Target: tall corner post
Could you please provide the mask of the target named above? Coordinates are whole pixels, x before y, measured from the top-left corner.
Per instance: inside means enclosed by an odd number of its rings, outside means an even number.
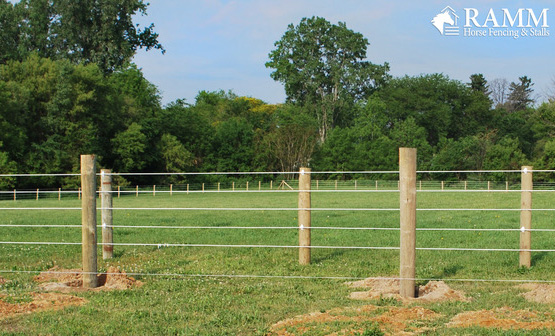
[[[399,178],[400,200],[400,296],[407,298],[414,298],[416,295],[415,279],[416,243],[416,164],[417,150],[414,148],[399,148]]]
[[[81,200],[82,206],[82,252],[83,274],[82,276],[84,288],[95,288],[98,286],[97,273],[97,242],[96,219],[96,157],[93,155],[81,155],[81,174],[82,196]]]
[[[531,267],[531,240],[532,218],[532,201],[533,179],[533,166],[523,166],[521,174],[521,201],[520,224],[520,243],[519,262],[519,266],[529,268]]]
[[[300,168],[299,183],[298,210],[299,238],[299,263],[302,265],[308,265],[311,261],[311,252],[310,248],[311,244],[311,189],[311,175],[310,177],[311,169],[309,168]]]

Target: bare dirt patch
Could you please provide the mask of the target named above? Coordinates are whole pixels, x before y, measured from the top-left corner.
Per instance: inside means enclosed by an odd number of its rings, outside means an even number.
[[[69,295],[56,293],[30,293],[31,302],[11,303],[5,301],[8,297],[4,295],[0,297],[0,318],[4,318],[26,313],[48,310],[55,310],[62,309],[68,306],[77,306],[85,304],[87,302],[85,299]]]
[[[528,283],[516,286],[521,289],[527,290],[527,292],[519,294],[529,301],[534,302],[542,303],[546,303],[550,304],[555,303],[555,285],[545,284]]]
[[[0,276],[0,285],[2,285],[8,282],[9,281]]]
[[[62,269],[56,266],[46,271],[41,273],[33,279],[40,283],[39,288],[45,291],[70,292],[79,291],[85,291],[92,290],[96,291],[107,290],[124,290],[142,286],[142,282],[126,275],[125,273],[114,267],[109,267],[106,273],[102,273],[98,275],[98,287],[93,289],[87,289],[83,288],[83,283],[80,269]]]
[[[471,300],[461,291],[453,290],[444,281],[430,281],[424,286],[419,287],[417,297],[413,299],[402,298],[399,293],[400,283],[399,279],[375,278],[371,278],[363,280],[348,283],[349,287],[354,288],[370,288],[366,291],[356,292],[351,293],[349,298],[359,300],[374,300],[384,298],[393,298],[400,301],[407,302],[412,302],[416,301],[425,302],[458,301],[467,302]]]
[[[441,315],[431,310],[421,307],[386,307],[370,305],[359,307],[336,308],[326,312],[314,312],[309,314],[301,315],[281,321],[271,326],[269,335],[300,335],[309,332],[314,334],[329,335],[353,335],[364,332],[366,328],[374,323],[378,324],[380,329],[387,335],[416,335],[430,329],[424,326],[429,321],[439,318]]]
[[[454,316],[446,326],[453,328],[461,328],[475,326],[507,330],[512,329],[523,329],[527,330],[538,329],[555,328],[555,322],[551,313],[539,313],[527,310],[514,310],[509,307],[505,307],[492,310],[485,310],[464,312]]]

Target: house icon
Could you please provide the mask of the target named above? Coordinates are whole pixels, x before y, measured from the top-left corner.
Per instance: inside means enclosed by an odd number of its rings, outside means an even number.
[[[441,13],[449,13],[449,16],[450,14],[453,19],[454,17],[454,22],[453,26],[458,26],[458,21],[459,17],[456,13],[456,12],[452,7],[448,6],[441,11]]]

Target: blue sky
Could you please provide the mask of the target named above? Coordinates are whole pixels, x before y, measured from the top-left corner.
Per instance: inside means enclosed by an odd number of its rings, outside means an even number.
[[[271,69],[265,68],[269,53],[291,23],[298,24],[303,17],[320,16],[333,23],[345,22],[349,28],[364,35],[370,42],[367,55],[369,61],[376,63],[389,62],[392,75],[397,76],[443,73],[451,78],[467,82],[470,74],[481,73],[490,81],[496,78],[506,78],[509,82],[518,80],[519,76],[528,75],[534,83],[535,92],[540,100],[554,87],[555,71],[555,5],[554,1],[528,0],[475,0],[471,1],[401,0],[396,1],[372,0],[193,0],[154,0],[148,8],[148,16],[137,18],[137,22],[144,24],[154,23],[160,41],[167,50],[165,56],[155,50],[138,52],[134,61],[143,71],[147,79],[157,86],[161,92],[164,105],[181,97],[193,104],[198,91],[231,90],[237,94],[261,99],[269,103],[282,103],[285,98],[283,86],[270,78]],[[443,36],[431,23],[432,18],[449,4],[464,21],[464,8],[476,8],[479,12],[478,21],[484,21],[491,7],[502,22],[502,7],[514,14],[520,8],[531,8],[539,15],[543,8],[548,8],[547,17],[550,37],[489,37]]]

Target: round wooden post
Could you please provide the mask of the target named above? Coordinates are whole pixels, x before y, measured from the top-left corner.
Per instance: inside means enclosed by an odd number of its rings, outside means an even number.
[[[96,220],[96,159],[94,155],[81,155],[81,173],[82,195],[82,254],[83,272],[82,279],[84,288],[97,288],[97,243]]]
[[[417,150],[414,148],[399,148],[400,188],[400,296],[408,298],[415,298],[415,279],[416,241],[416,156]]]
[[[310,209],[311,205],[311,178],[310,176],[311,168],[300,168],[299,185],[298,207],[299,207],[298,213],[299,233],[299,263],[302,265],[310,264],[311,260],[311,253],[310,249],[311,243],[311,213]]]
[[[136,186],[136,197],[138,197],[139,193],[139,189],[137,184]]]
[[[153,196],[157,195],[156,194],[156,185],[153,185]]]
[[[217,189],[219,193],[220,191],[220,182],[217,183]]]
[[[37,188],[36,193],[36,199],[38,202],[39,198],[39,188]]]
[[[108,259],[113,258],[113,230],[112,189],[112,183],[111,170],[107,169],[101,169],[101,208],[102,233],[103,251],[103,259]]]
[[[16,189],[14,189],[13,194],[13,200],[16,201],[17,199],[16,193],[17,195]]]
[[[58,188],[58,199],[60,202],[61,198],[61,188]]]
[[[119,185],[118,186],[117,197],[120,198],[121,189]]]
[[[531,235],[532,201],[533,179],[532,171],[534,167],[530,166],[523,166],[521,176],[521,202],[520,225],[521,232],[520,235],[520,240],[519,265],[521,267],[531,267]]]
[[[174,195],[173,194],[173,184],[170,184],[170,196]]]
[[[249,189],[249,183],[247,180],[246,185],[246,191],[250,190]]]

